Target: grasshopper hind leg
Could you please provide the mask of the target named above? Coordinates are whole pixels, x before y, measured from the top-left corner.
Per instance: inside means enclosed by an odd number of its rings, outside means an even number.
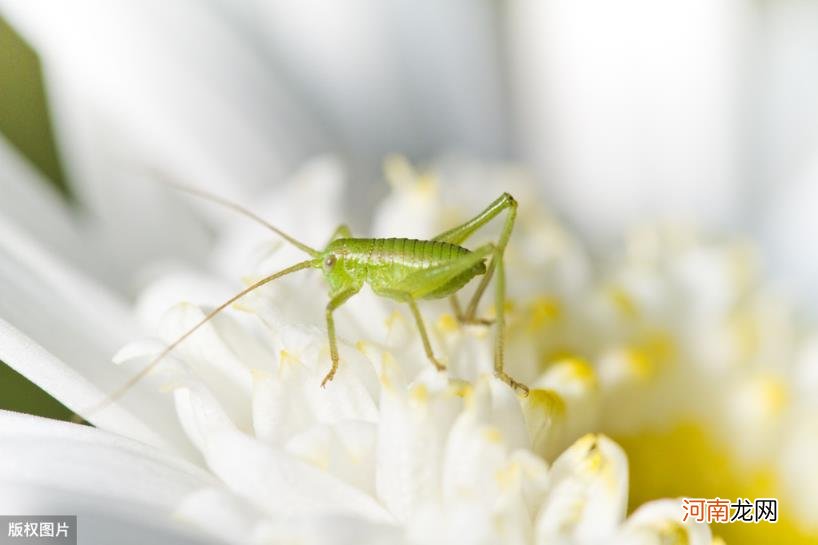
[[[528,394],[529,388],[505,373],[504,360],[505,311],[505,278],[503,261],[504,253],[514,225],[518,204],[510,194],[504,193],[494,201],[481,213],[464,223],[438,235],[433,239],[458,244],[462,243],[483,226],[504,211],[507,213],[501,234],[492,254],[491,260],[484,275],[464,312],[460,311],[460,306],[455,298],[451,298],[452,305],[460,323],[486,323],[476,316],[476,309],[492,277],[496,272],[495,286],[496,332],[495,336],[494,365],[495,375],[514,389],[524,395]]]
[[[489,326],[494,323],[494,319],[476,317],[473,312],[471,315],[463,312],[462,308],[456,295],[452,294],[449,298],[450,304],[455,318],[459,324],[468,325],[478,325]]]

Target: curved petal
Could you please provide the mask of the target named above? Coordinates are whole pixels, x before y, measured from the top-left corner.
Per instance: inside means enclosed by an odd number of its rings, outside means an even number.
[[[641,506],[627,519],[614,543],[618,545],[648,545],[656,543],[661,543],[671,545],[709,545],[713,544],[711,530],[706,524],[694,522],[691,518],[688,522],[682,522],[683,512],[680,500],[666,499],[649,502]]]
[[[377,496],[399,520],[408,520],[426,498],[438,499],[441,495],[440,477],[443,473],[447,437],[462,407],[462,399],[446,387],[418,383],[407,389],[398,364],[389,358],[383,364],[378,437],[375,454]]]
[[[396,526],[375,523],[357,518],[333,516],[273,517],[253,508],[236,496],[217,489],[204,489],[187,498],[178,512],[180,517],[206,530],[212,535],[220,536],[229,541],[244,544],[297,543],[305,545],[399,545],[405,542],[402,529]]]
[[[613,537],[626,512],[628,491],[628,477],[627,460],[622,448],[605,436],[589,434],[581,438],[555,461],[551,469],[551,482],[548,496],[537,517],[536,530],[538,543],[558,542],[566,539],[581,543],[595,543],[602,539]]]
[[[189,258],[202,258],[206,249],[201,228],[184,208],[157,196],[165,190],[154,182],[134,175],[134,171],[158,170],[222,194],[239,194],[248,189],[258,190],[283,175],[311,153],[327,147],[322,135],[279,80],[265,53],[217,6],[192,0],[183,0],[172,5],[157,0],[120,2],[116,7],[101,0],[81,0],[70,5],[49,0],[26,3],[2,0],[0,6],[4,15],[40,54],[56,133],[66,171],[81,202],[98,225],[108,252],[118,256],[110,282],[129,278],[133,267],[156,255],[182,254]]]
[[[122,503],[138,506],[143,513],[166,517],[186,495],[197,489],[215,484],[212,475],[176,456],[132,440],[90,427],[0,410],[0,451],[4,452],[0,460],[0,482],[8,483],[32,487],[48,488],[94,498],[115,505]]]
[[[0,4],[6,16],[40,53],[47,73],[58,71],[62,80],[54,83],[70,85],[71,93],[82,92],[88,105],[144,145],[150,145],[164,157],[183,162],[195,158],[200,167],[187,174],[204,174],[209,181],[231,172],[231,182],[261,187],[271,176],[282,173],[281,166],[305,157],[304,148],[320,137],[284,90],[266,58],[231,17],[209,3],[185,0],[170,5],[159,0],[131,0],[112,5],[102,0],[80,0],[68,6],[59,1],[45,0],[24,3],[3,0]],[[61,93],[56,86],[50,94]]]
[[[77,515],[77,525],[82,545],[142,545],[146,543],[169,543],[181,545],[200,545],[226,543],[200,533],[188,525],[166,519],[167,513],[158,513],[143,506],[120,500],[115,503],[86,493],[70,492],[47,486],[3,482],[0,488],[0,510],[6,515],[36,516],[46,514],[64,514]]]
[[[68,407],[103,428],[154,444],[172,448],[193,458],[195,454],[181,432],[169,397],[160,394],[150,380],[138,384],[120,401],[92,414],[88,410],[128,379],[135,371],[129,368],[121,369],[109,363],[118,348],[139,334],[121,301],[44,252],[33,242],[0,218],[0,283],[3,287],[0,302],[0,359],[41,387]]]
[[[211,395],[204,389],[179,388],[176,392],[179,416],[192,439],[201,449],[209,467],[236,494],[252,503],[255,507],[272,515],[298,516],[311,514],[322,515],[349,515],[377,522],[391,522],[391,516],[375,499],[350,485],[311,465],[305,463],[283,449],[260,442],[238,430]]]
[[[82,264],[97,273],[106,260],[101,258],[95,262],[90,260],[80,227],[72,216],[64,200],[42,174],[8,142],[0,132],[0,193],[3,197],[0,201],[0,215],[11,219],[62,257],[76,264]]]
[[[98,214],[86,218],[86,203],[72,208],[35,169],[0,135],[0,207],[0,214],[19,225],[51,252],[93,277],[121,291],[132,289],[135,271],[151,256],[156,256],[168,251],[184,249],[184,254],[191,259],[204,253],[203,226],[192,222],[192,214],[183,215],[183,207],[167,208],[175,203],[166,198],[160,186],[146,192],[144,183],[137,183],[132,178],[129,187],[138,189],[153,200],[146,201],[119,187],[119,197],[128,192],[128,201],[133,210],[142,209],[138,224],[130,223],[114,209],[106,210],[108,223]],[[156,214],[161,215],[172,214],[173,225],[157,225]],[[159,229],[154,234],[145,230],[145,212],[150,212],[152,229]],[[131,238],[141,238],[151,244],[135,245]]]

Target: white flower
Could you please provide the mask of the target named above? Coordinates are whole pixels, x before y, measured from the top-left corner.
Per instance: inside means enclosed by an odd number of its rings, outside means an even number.
[[[522,157],[533,167],[553,203],[581,230],[607,242],[603,259],[585,250],[539,206],[535,192],[516,170],[447,160],[435,166],[447,183],[437,184],[397,161],[388,169],[394,192],[376,212],[375,234],[428,235],[480,208],[509,184],[524,205],[509,253],[509,366],[536,390],[521,404],[530,450],[551,463],[586,432],[606,432],[623,444],[639,471],[632,480],[631,502],[720,485],[719,494],[782,497],[782,540],[813,539],[816,531],[814,461],[818,448],[815,335],[748,263],[747,247],[677,227],[639,230],[620,252],[610,242],[622,228],[659,213],[687,213],[707,225],[749,227],[774,252],[773,272],[798,281],[797,303],[811,299],[815,134],[813,94],[812,47],[790,47],[815,36],[813,5],[773,2],[764,9],[765,24],[741,25],[758,17],[750,3],[683,2],[669,10],[640,0],[603,7],[591,2],[454,3],[448,6],[373,2],[332,7],[312,2],[201,2],[0,0],[2,12],[41,55],[56,134],[79,206],[69,212],[18,153],[0,139],[0,356],[77,411],[115,389],[143,356],[156,351],[196,315],[236,288],[237,278],[255,278],[287,262],[293,251],[250,225],[226,224],[224,213],[202,206],[207,223],[181,197],[170,197],[144,172],[155,169],[248,203],[317,150],[342,150],[362,185],[375,178],[373,166],[392,149],[427,158],[453,147],[489,157]],[[309,426],[299,403],[314,392],[253,397],[292,354],[268,330],[283,331],[319,365],[323,284],[317,276],[283,279],[212,324],[210,333],[166,361],[152,378],[92,420],[101,428],[138,439],[202,467],[208,430],[193,425],[195,413],[161,389],[189,391],[187,404],[204,403],[244,432],[275,445]],[[356,411],[368,397],[379,419],[386,350],[392,354],[408,389],[431,378],[409,319],[363,293],[339,313],[343,338],[364,343],[346,350],[357,379]],[[360,234],[375,198],[334,182],[332,163],[317,163],[260,210],[313,245],[321,245],[335,224],[350,218]],[[434,343],[449,361],[451,375],[479,385],[490,362],[486,329],[459,330],[444,305],[424,305],[433,322]],[[286,529],[228,493],[208,488],[185,503],[188,520],[203,506],[223,503],[237,525],[258,526],[257,540]],[[735,104],[742,103],[747,86],[735,84],[735,68],[747,42],[762,44],[750,77],[759,91],[747,124],[764,130],[736,131]],[[628,539],[679,536],[675,526],[662,524],[663,507],[626,523]],[[335,432],[323,431],[296,440],[290,454],[320,466],[319,446],[335,442]],[[122,370],[101,363],[132,339],[152,338],[118,353]],[[731,525],[737,541],[759,540],[752,526]],[[350,487],[367,488],[365,475],[354,471],[340,479]],[[282,422],[254,418],[255,410],[294,415]],[[356,206],[346,215],[334,200],[348,191]],[[434,512],[410,531],[415,538],[434,525]],[[133,318],[128,302],[151,279]],[[368,525],[373,534],[390,539],[392,526]],[[211,252],[208,227],[215,226],[221,245]],[[310,406],[307,414],[324,415],[336,406]],[[264,408],[264,399],[288,400],[285,407]],[[167,312],[180,298],[193,304]],[[172,256],[187,267],[157,262]],[[324,531],[307,523],[297,531]]]
[[[131,520],[149,519],[163,531],[210,537],[236,543],[300,542],[315,543],[628,543],[665,536],[668,528],[678,528],[677,538],[705,545],[711,540],[708,527],[683,524],[680,502],[650,504],[627,520],[628,466],[623,449],[601,434],[580,435],[592,424],[583,410],[598,403],[599,390],[590,367],[578,361],[553,366],[534,381],[532,395],[524,400],[491,375],[491,336],[483,327],[457,328],[433,304],[423,308],[433,324],[433,339],[450,371],[439,374],[426,361],[408,315],[365,292],[338,310],[342,366],[325,390],[318,386],[329,365],[320,276],[308,273],[258,290],[196,332],[116,404],[86,416],[109,432],[4,413],[6,444],[1,479],[35,498],[29,503],[4,500],[19,512],[42,507],[36,491],[69,490],[93,504],[84,514],[98,523],[121,512],[105,505],[116,497],[136,513]],[[163,346],[155,337],[171,341],[197,321],[231,289],[216,277],[168,266],[141,295],[136,311],[153,338],[129,342],[116,356],[120,371],[107,369],[100,360],[79,370],[83,376],[56,378],[58,361],[9,325],[0,336],[1,355],[70,406],[80,411],[112,390],[110,376],[130,376]],[[295,231],[306,209],[296,195],[307,195],[314,209],[336,213],[341,178],[334,163],[324,159],[305,168],[293,184],[269,198],[281,227]],[[567,237],[559,253],[546,256],[519,251],[542,236],[553,240],[567,236],[539,216],[521,214],[518,241],[509,256],[509,268],[520,265],[524,284],[527,270],[563,268],[582,257]],[[532,341],[528,319],[510,323],[509,353],[519,352],[514,372],[538,373],[536,362],[527,361],[524,346]],[[53,444],[66,455],[57,459],[44,449],[35,456],[27,435],[57,433]],[[261,260],[250,277],[261,275],[289,258],[280,246]],[[325,235],[304,224],[305,242],[318,244]],[[25,264],[45,257],[21,251],[7,254]],[[514,306],[524,305],[527,287],[512,287]],[[77,297],[86,303],[92,288],[76,283]],[[70,358],[70,339],[54,347]],[[570,294],[575,286],[560,287],[557,273],[552,288]],[[154,444],[149,447],[118,436],[129,435]],[[245,224],[226,239],[256,227]]]

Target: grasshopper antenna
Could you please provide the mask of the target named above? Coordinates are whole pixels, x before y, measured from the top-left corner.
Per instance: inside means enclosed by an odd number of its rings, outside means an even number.
[[[294,246],[305,252],[313,257],[317,257],[319,252],[294,238],[271,224],[250,210],[236,203],[229,200],[200,189],[175,182],[163,178],[162,183],[172,188],[198,197],[231,209],[250,219],[272,231]]]
[[[94,414],[103,409],[122,397],[127,391],[142,379],[179,345],[223,310],[246,295],[263,286],[283,276],[312,266],[314,260],[305,260],[259,280],[236,294],[211,311],[195,325],[175,340],[150,361],[144,368],[111,394],[99,403],[83,412],[83,416],[87,421]]]

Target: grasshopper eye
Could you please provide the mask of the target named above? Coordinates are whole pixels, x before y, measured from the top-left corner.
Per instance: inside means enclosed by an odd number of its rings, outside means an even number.
[[[330,268],[331,268],[335,265],[336,261],[336,256],[332,254],[331,254],[325,258],[324,262],[324,266],[329,269]]]

